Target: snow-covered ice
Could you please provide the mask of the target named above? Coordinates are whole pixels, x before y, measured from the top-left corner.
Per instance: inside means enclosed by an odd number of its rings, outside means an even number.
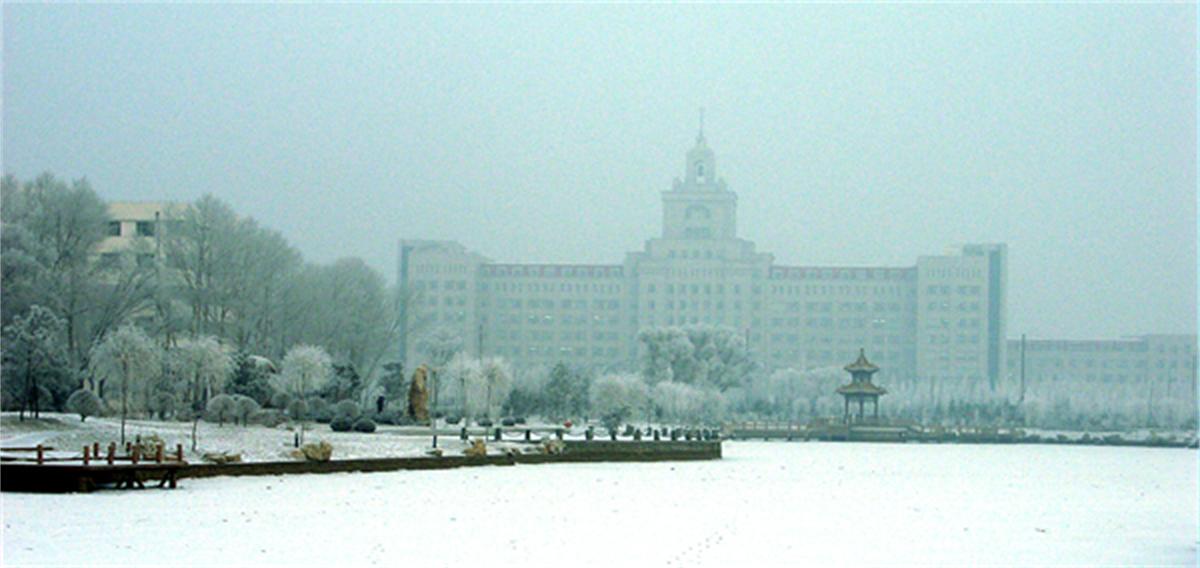
[[[727,442],[724,460],[705,462],[531,465],[432,471],[183,480],[179,490],[113,491],[73,495],[2,494],[5,565],[101,563],[121,566],[175,564],[388,565],[417,561],[430,566],[501,565],[540,566],[781,566],[842,564],[995,565],[1194,565],[1197,557],[1197,451],[1176,449],[1007,445],[919,445]]]

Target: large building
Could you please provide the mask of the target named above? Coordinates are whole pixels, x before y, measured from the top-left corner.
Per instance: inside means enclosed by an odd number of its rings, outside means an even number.
[[[1010,377],[1019,379],[1023,374],[1028,384],[1080,381],[1092,384],[1143,384],[1149,382],[1181,386],[1181,392],[1194,393],[1196,386],[1197,360],[1196,335],[1174,335],[1156,334],[1113,340],[1009,340],[1008,345],[1008,372]]]
[[[1004,244],[970,244],[947,255],[919,257],[913,267],[788,266],[776,264],[771,254],[757,251],[754,243],[738,237],[736,226],[737,196],[718,175],[715,156],[701,133],[686,156],[685,175],[663,194],[663,234],[647,241],[643,251],[629,253],[622,264],[498,264],[454,241],[400,240],[398,283],[410,297],[401,349],[406,360],[417,359],[419,337],[439,328],[461,336],[468,353],[504,356],[519,365],[564,362],[575,365],[632,366],[638,357],[637,332],[645,327],[703,324],[726,326],[745,334],[755,357],[769,367],[809,368],[842,365],[865,347],[888,380],[922,377],[997,382],[1004,372],[1005,348],[1007,250]]]

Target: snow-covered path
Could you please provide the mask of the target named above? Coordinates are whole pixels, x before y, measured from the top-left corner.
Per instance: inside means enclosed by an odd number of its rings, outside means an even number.
[[[120,565],[403,565],[419,561],[422,566],[768,566],[888,564],[925,565],[1104,565],[1195,564],[1197,548],[1197,454],[1196,450],[1093,447],[846,444],[737,442],[726,444],[726,459],[712,462],[636,464],[574,464],[338,475],[184,480],[179,490],[60,495],[3,494],[5,565],[102,563]]]

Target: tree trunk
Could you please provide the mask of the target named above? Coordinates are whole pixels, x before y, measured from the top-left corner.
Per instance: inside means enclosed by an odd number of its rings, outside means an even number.
[[[121,425],[120,444],[124,446],[125,440],[125,434],[127,410],[128,388],[128,363],[123,361],[122,364],[122,404]]]

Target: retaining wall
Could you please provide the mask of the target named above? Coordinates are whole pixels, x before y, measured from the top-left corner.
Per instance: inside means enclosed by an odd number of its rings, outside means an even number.
[[[639,462],[709,460],[721,458],[721,441],[672,442],[668,441],[566,441],[561,454],[523,453],[477,457],[458,456],[389,458],[334,460],[326,462],[292,461],[236,463],[230,464],[195,464],[186,466],[180,473],[180,478],[192,478],[224,476],[277,475],[292,474],[447,469],[470,466],[594,462]]]

